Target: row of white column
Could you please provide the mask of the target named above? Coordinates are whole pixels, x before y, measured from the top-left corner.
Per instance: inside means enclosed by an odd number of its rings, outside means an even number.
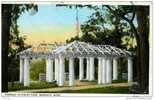
[[[92,57],[86,58],[87,61],[86,66],[86,80],[92,81],[95,80],[95,74],[94,76],[95,72],[94,63],[94,58]],[[83,74],[80,75],[83,77]],[[83,78],[79,79],[82,80],[83,80]],[[83,64],[83,63],[82,62],[82,64]],[[82,69],[83,71],[83,68]]]
[[[98,59],[98,84],[101,84],[112,83],[112,80],[117,80],[118,78],[118,58],[112,58],[114,59],[109,58],[105,58],[101,57],[99,58]],[[132,82],[133,80],[133,63],[132,58],[128,58],[128,82]]]
[[[101,57],[99,58],[98,59],[98,84],[102,84],[111,83],[112,81],[112,62],[110,58],[105,58]]]
[[[95,74],[94,76],[95,72],[94,63],[94,58],[92,57],[88,57],[90,58],[86,58],[86,80],[93,81],[91,80],[95,80],[95,76],[94,78]],[[79,80],[84,80],[84,59],[85,58],[81,57],[79,59]]]
[[[117,67],[118,65],[117,60],[119,59],[115,58],[113,59],[113,63],[112,65],[112,60],[111,58],[107,58],[99,57],[98,60],[98,84],[112,83],[112,66],[113,68],[113,80],[117,80],[118,76],[118,69]],[[49,82],[53,82],[55,79],[59,86],[63,86],[64,85],[65,77],[65,60],[61,55],[59,58],[55,58],[55,66],[53,66],[53,59],[49,58],[46,59],[46,81]],[[24,86],[28,86],[30,82],[29,75],[29,58],[23,58],[25,59],[20,59],[20,82],[24,84]],[[94,59],[93,57],[88,57],[90,58],[86,58],[86,80],[92,81],[95,80],[95,76]],[[69,86],[71,86],[75,85],[74,67],[74,58],[69,58]],[[83,80],[84,78],[84,59],[85,58],[81,57],[79,59],[79,80]],[[128,81],[132,81],[133,73],[132,69],[133,63],[131,58],[128,58]],[[53,67],[55,67],[55,69],[53,72]],[[55,76],[54,74],[55,71]]]
[[[55,72],[55,74],[57,78],[57,83],[59,86],[63,86],[64,85],[65,77],[64,78],[65,74],[64,75],[65,71],[64,57],[63,59],[63,57],[59,57],[59,59],[56,59],[55,64],[55,68],[57,67],[58,69],[56,74]],[[94,68],[94,58],[90,57],[92,58],[87,58],[87,66],[86,75],[86,79],[91,81],[94,80],[94,71],[95,73]],[[74,86],[75,84],[75,80],[74,65],[74,58],[69,58],[69,86]],[[84,58],[80,57],[79,60],[80,64],[79,62],[79,80],[83,80],[84,78]]]

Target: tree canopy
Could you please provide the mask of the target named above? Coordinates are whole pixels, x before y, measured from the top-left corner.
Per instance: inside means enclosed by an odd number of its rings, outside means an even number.
[[[25,45],[25,37],[23,37],[20,35],[18,34],[20,33],[18,29],[17,19],[21,16],[23,12],[28,11],[32,13],[30,14],[34,14],[34,12],[37,12],[37,5],[31,4],[2,4],[2,47],[3,47],[2,51],[2,55],[3,59],[2,60],[2,88],[3,86],[2,91],[7,91],[7,82],[13,81],[17,81],[19,78],[19,56],[18,58],[17,53],[27,48],[27,45]]]

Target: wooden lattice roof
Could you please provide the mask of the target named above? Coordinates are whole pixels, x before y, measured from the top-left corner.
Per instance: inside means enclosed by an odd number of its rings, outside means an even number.
[[[31,47],[33,48],[29,48],[19,53],[20,56],[23,57],[25,56],[33,58],[38,57],[52,57],[52,58],[61,56],[62,57],[125,57],[132,56],[131,52],[126,51],[115,47],[114,46],[106,45],[93,45],[88,43],[76,41],[73,41],[73,42],[63,45],[54,45],[56,44],[48,45],[47,44]]]

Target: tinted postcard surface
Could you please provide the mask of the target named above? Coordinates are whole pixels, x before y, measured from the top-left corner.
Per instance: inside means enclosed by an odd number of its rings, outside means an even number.
[[[1,2],[2,11],[1,15],[2,19],[2,64],[2,96],[131,96],[135,94],[139,96],[151,96],[152,92],[152,81],[150,80],[152,77],[151,72],[152,74],[151,66],[152,64],[151,47],[152,19],[152,2],[129,2],[124,1],[118,2],[119,1],[107,2],[103,1],[85,2],[61,2],[57,1],[39,2],[25,2]]]

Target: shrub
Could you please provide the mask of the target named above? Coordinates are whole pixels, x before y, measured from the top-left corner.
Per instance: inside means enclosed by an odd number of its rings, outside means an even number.
[[[39,73],[46,73],[46,64],[45,60],[33,60],[31,64],[30,65],[30,78],[31,80],[35,80],[35,81],[39,80]]]
[[[122,83],[127,82],[127,80],[112,80],[112,83]]]
[[[31,82],[30,86],[22,86],[24,85],[18,82],[14,82],[14,84],[10,83],[8,85],[8,91],[22,90],[35,89],[37,89],[50,88],[58,86],[53,82],[54,83],[40,82]]]

